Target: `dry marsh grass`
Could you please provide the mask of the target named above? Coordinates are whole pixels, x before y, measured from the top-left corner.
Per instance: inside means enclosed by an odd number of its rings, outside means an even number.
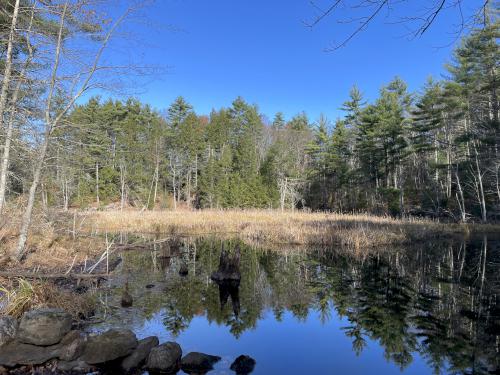
[[[80,235],[80,227],[75,225],[77,217],[76,213],[72,213],[53,210],[47,212],[37,208],[34,214],[27,244],[27,256],[22,265],[22,269],[34,269],[41,268],[54,272],[65,271],[73,259],[76,264],[100,255],[106,242],[101,237],[93,238]],[[15,267],[13,257],[17,244],[22,210],[18,206],[8,205],[0,217],[0,269],[5,269],[8,265]]]
[[[46,307],[63,309],[71,314],[75,320],[80,320],[92,314],[94,307],[94,302],[91,295],[80,295],[68,290],[65,290],[49,282],[39,281],[29,281],[23,278],[7,279],[0,278],[0,315],[9,315],[19,318],[24,312],[34,308],[41,308]]]
[[[127,210],[123,211],[101,211],[92,213],[87,221],[87,229],[96,232],[120,232],[165,233],[189,235],[196,235],[208,233],[219,234],[234,234],[246,241],[273,244],[316,245],[336,245],[358,251],[362,249],[401,243],[433,237],[448,236],[452,234],[465,234],[470,231],[471,227],[451,224],[442,224],[428,220],[418,219],[398,219],[360,214],[315,213],[300,211],[254,210],[205,210],[191,211],[187,210],[169,211],[142,211]]]

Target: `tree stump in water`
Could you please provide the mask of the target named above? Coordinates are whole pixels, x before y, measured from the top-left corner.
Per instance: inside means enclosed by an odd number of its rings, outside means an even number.
[[[237,245],[235,249],[235,254],[231,256],[223,247],[221,252],[218,270],[212,273],[211,278],[214,281],[218,283],[224,282],[235,281],[239,282],[241,278],[239,267],[240,259],[240,247]]]

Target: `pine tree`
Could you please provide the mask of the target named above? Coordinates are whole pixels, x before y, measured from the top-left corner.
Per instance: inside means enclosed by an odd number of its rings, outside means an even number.
[[[272,125],[272,129],[276,131],[282,130],[285,127],[286,123],[285,119],[284,118],[284,114],[281,112],[277,112],[273,120]]]

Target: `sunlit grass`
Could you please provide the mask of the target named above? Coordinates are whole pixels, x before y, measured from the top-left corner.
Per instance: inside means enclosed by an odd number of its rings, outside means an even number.
[[[80,295],[60,288],[49,282],[39,281],[31,281],[21,278],[13,279],[0,279],[0,315],[8,315],[16,317],[20,317],[23,313],[31,309],[44,307],[59,308],[69,312],[76,319],[80,319],[91,313],[93,309],[93,305],[92,298],[88,295]]]
[[[211,210],[145,211],[101,211],[90,214],[87,229],[97,232],[110,231],[117,231],[152,233],[167,233],[193,235],[209,233],[222,234],[233,233],[245,240],[258,242],[306,245],[336,245],[356,250],[389,244],[402,243],[432,235],[446,235],[452,233],[466,233],[470,227],[448,224],[443,224],[429,220],[412,218],[399,219],[361,214],[318,213],[301,211],[255,210],[236,210]]]

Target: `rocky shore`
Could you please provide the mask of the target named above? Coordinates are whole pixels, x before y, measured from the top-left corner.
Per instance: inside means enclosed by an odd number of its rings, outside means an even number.
[[[151,374],[175,374],[181,370],[188,374],[205,374],[213,369],[213,365],[220,361],[220,357],[192,351],[183,357],[180,345],[174,342],[159,343],[158,337],[153,336],[138,340],[133,331],[126,329],[113,329],[97,334],[88,334],[72,328],[72,320],[69,314],[59,309],[40,309],[26,312],[19,321],[11,317],[0,317],[0,374],[50,374],[141,374],[146,370]],[[255,360],[248,356],[242,355],[233,362],[230,368],[237,374],[250,374],[255,366]]]

